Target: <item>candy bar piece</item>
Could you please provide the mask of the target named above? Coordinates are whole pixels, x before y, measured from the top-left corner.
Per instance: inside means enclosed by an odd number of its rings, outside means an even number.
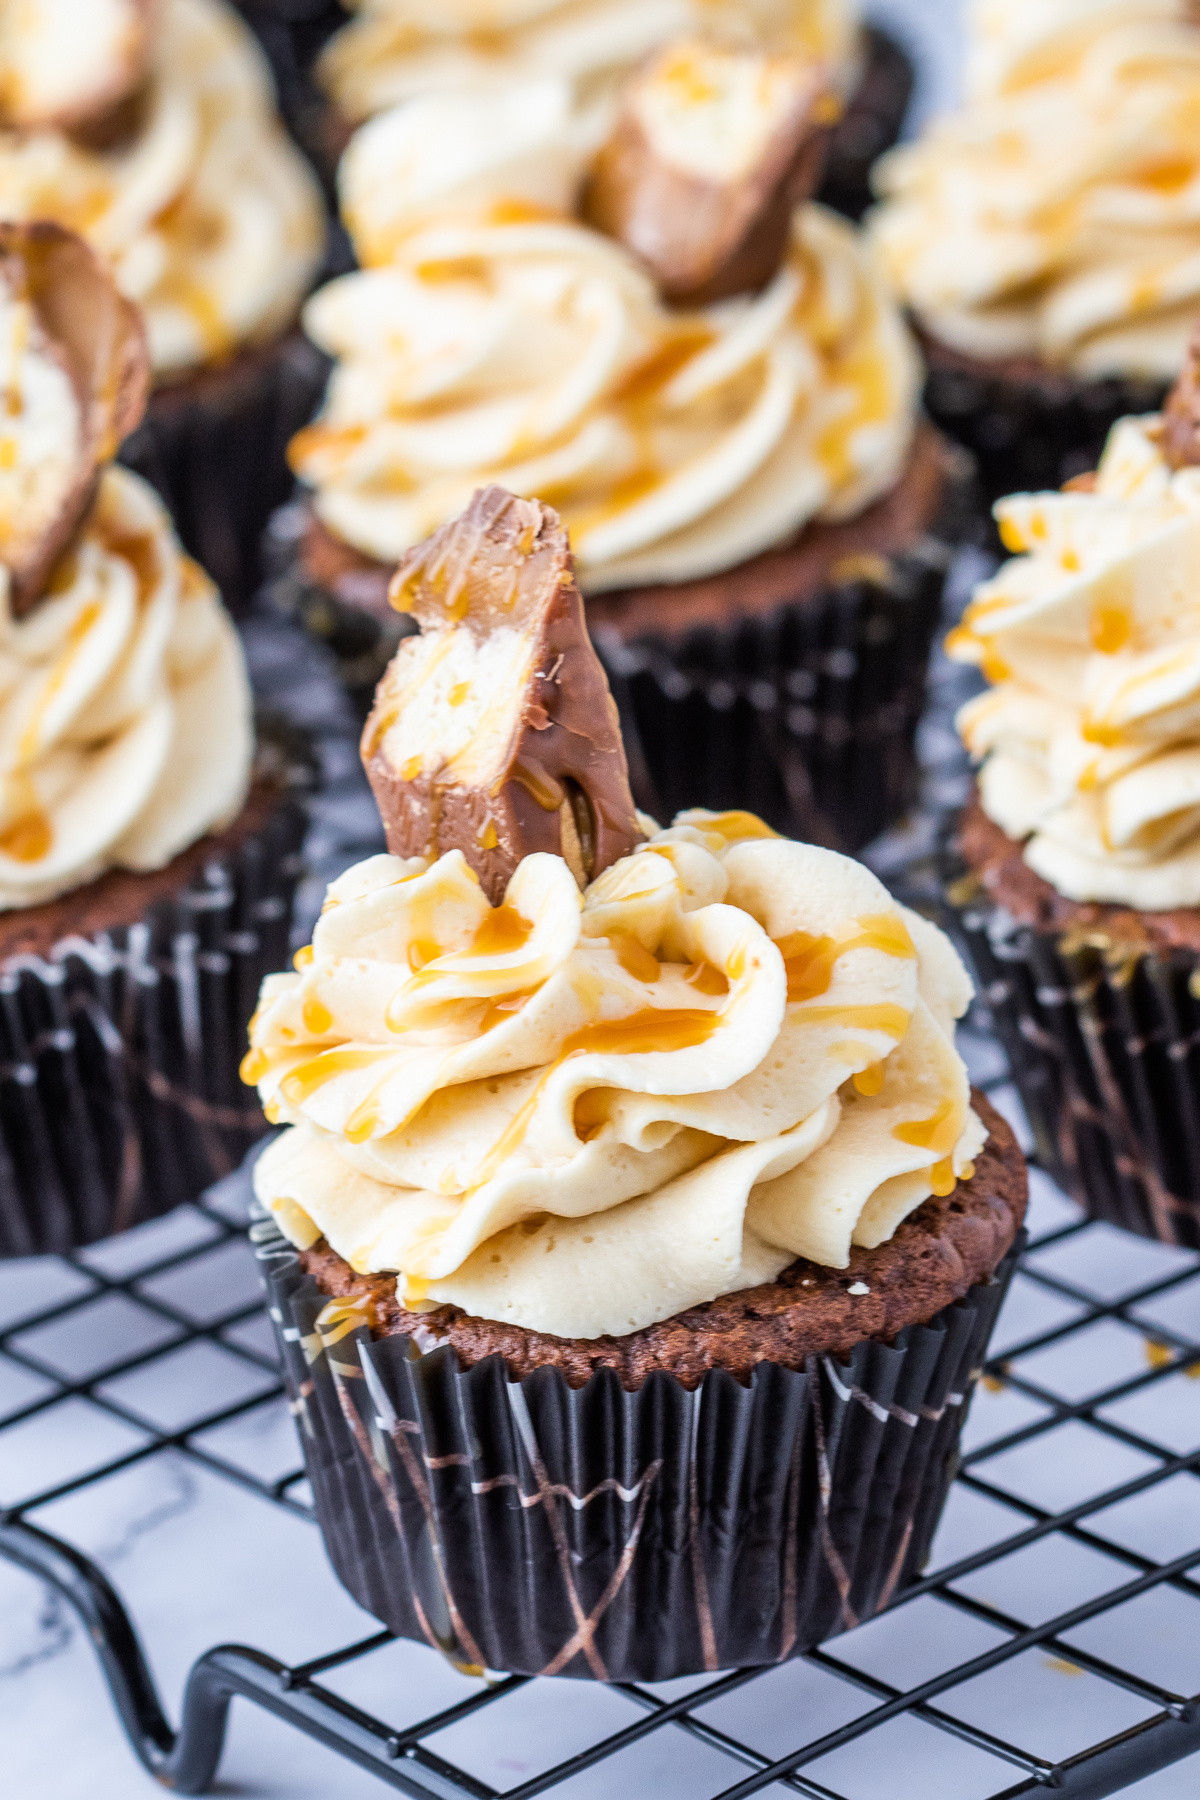
[[[664,46],[630,80],[616,127],[593,164],[584,206],[592,223],[623,242],[650,270],[667,300],[698,304],[765,285],[781,263],[794,207],[812,194],[821,176],[828,130],[838,110],[820,64],[804,56],[727,49],[690,38]]]
[[[0,223],[0,562],[8,569],[10,606],[15,617],[26,614],[42,595],[54,568],[87,518],[102,469],[143,414],[149,389],[150,357],[139,311],[118,293],[110,273],[81,238],[52,223]]]
[[[466,511],[405,555],[392,581],[391,602],[399,610],[412,612],[422,630],[404,641],[381,681],[362,739],[363,760],[382,815],[390,851],[405,857],[461,850],[495,905],[522,857],[541,850],[564,856],[581,887],[641,842],[616,710],[602,667],[588,638],[566,530],[552,509],[493,486],[476,492]]]
[[[120,121],[147,81],[163,0],[36,0],[33,4],[4,0],[0,4],[0,122],[8,129],[25,132],[52,127],[78,135],[88,144],[100,149],[120,137]]]
[[[1168,397],[1164,409],[1160,440],[1166,461],[1175,469],[1200,465],[1200,323],[1193,332],[1186,354],[1182,371]]]

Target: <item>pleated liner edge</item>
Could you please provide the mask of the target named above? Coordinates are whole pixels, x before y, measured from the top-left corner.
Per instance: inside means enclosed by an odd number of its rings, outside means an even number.
[[[1184,950],[1113,956],[1097,941],[1070,944],[1061,933],[1020,924],[986,894],[955,853],[946,854],[945,900],[966,946],[1025,1106],[1041,1162],[1064,1189],[1094,1216],[1145,1237],[1200,1250],[1200,955]]]
[[[236,1169],[267,1123],[237,1074],[247,1025],[264,975],[285,965],[306,815],[300,798],[283,791],[269,819],[234,852],[212,857],[185,888],[121,931],[63,938],[47,956],[15,955],[0,970],[0,1257],[74,1249],[168,1211]]]
[[[693,1392],[663,1371],[628,1393],[608,1368],[574,1391],[555,1367],[513,1381],[497,1356],[464,1371],[448,1345],[421,1353],[404,1337],[373,1338],[357,1304],[327,1301],[270,1219],[252,1227],[327,1551],[337,1574],[356,1599],[397,1634],[426,1642],[460,1664],[521,1673],[651,1681],[722,1668],[780,1662],[876,1613],[922,1569],[955,1468],[962,1424],[1017,1254],[1015,1245],[992,1277],[924,1325],[911,1326],[891,1345],[864,1341],[845,1363],[813,1356],[801,1372],[764,1362],[746,1387],[717,1369]]]

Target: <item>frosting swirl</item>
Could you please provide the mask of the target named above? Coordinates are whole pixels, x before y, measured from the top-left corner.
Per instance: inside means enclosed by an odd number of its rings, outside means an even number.
[[[322,1236],[360,1272],[396,1270],[405,1306],[442,1305],[569,1337],[627,1333],[722,1294],[774,1278],[798,1256],[844,1268],[852,1244],[877,1246],[931,1193],[948,1193],[985,1141],[953,1035],[972,988],[957,955],[937,928],[897,905],[869,870],[836,853],[779,839],[751,815],[690,812],[599,876],[581,895],[565,861],[548,854],[523,859],[500,906],[491,908],[458,850],[436,860],[372,857],[335,881],[298,972],[267,978],[242,1072],[286,1130],[256,1164],[256,1192],[300,1247]]]
[[[877,167],[877,188],[885,200],[872,216],[872,229],[897,288],[937,340],[983,359],[1031,355],[1089,378],[1121,374],[1168,380],[1179,365],[1200,296],[1200,36],[1188,0],[983,0],[975,6],[970,98],[962,111],[935,124],[920,143],[891,151]]]
[[[693,310],[667,309],[633,256],[613,240],[544,208],[565,203],[583,167],[563,86],[551,82],[500,97],[441,97],[410,105],[365,127],[343,164],[343,203],[365,267],[324,287],[305,307],[305,329],[336,361],[321,418],[292,442],[291,464],[314,492],[315,511],[337,537],[381,561],[391,561],[465,506],[475,488],[495,482],[521,496],[547,498],[568,523],[584,591],[705,576],[788,540],[812,519],[852,517],[899,479],[913,432],[919,375],[911,342],[860,234],[816,204],[797,209],[785,262],[764,290]]]
[[[29,906],[76,888],[108,868],[154,870],[239,811],[247,790],[253,751],[250,691],[239,641],[208,578],[180,549],[167,514],[150,486],[124,469],[106,470],[89,521],[34,612],[14,621],[6,597],[0,605],[0,910]],[[23,503],[24,481],[7,472],[0,476],[0,513]]]
[[[447,0],[434,8],[419,0],[353,0],[359,17],[337,34],[323,54],[319,69],[322,81],[347,119],[358,121],[417,94],[458,89],[507,89],[540,76],[566,79],[580,109],[603,116],[622,77],[659,43],[700,29],[734,42],[810,51],[839,73],[847,91],[855,73],[859,10],[854,0]]]
[[[316,183],[275,118],[269,72],[252,35],[223,0],[166,0],[139,127],[130,140],[107,150],[92,149],[63,130],[0,131],[0,218],[50,218],[78,231],[110,262],[121,290],[145,311],[154,370],[159,379],[180,375],[246,344],[267,340],[288,326],[321,258],[323,213]]]
[[[980,588],[948,647],[953,656],[980,664],[994,686],[961,709],[958,726],[973,756],[981,760],[980,799],[987,814],[1013,839],[1028,839],[1024,859],[1070,900],[1116,902],[1147,911],[1200,905],[1200,601],[1195,580],[1200,561],[1200,468],[1171,469],[1159,446],[1160,419],[1126,418],[1115,428],[1100,464],[1094,490],[1013,496],[996,507],[1004,542],[1020,554]]]

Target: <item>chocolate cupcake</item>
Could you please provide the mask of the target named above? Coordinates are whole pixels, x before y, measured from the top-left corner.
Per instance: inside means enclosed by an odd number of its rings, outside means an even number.
[[[397,644],[385,591],[397,557],[464,504],[480,479],[552,494],[568,525],[596,641],[647,752],[646,805],[752,805],[774,825],[841,849],[864,844],[904,808],[913,775],[913,738],[948,555],[944,536],[962,488],[961,458],[917,420],[917,355],[859,233],[805,196],[818,176],[829,116],[820,70],[806,58],[736,53],[694,39],[665,47],[628,86],[615,131],[595,156],[582,145],[565,84],[547,81],[511,94],[416,99],[362,129],[341,166],[343,212],[363,269],[323,288],[305,308],[306,329],[336,362],[321,415],[292,443],[292,464],[310,493],[307,511],[281,522],[282,594],[341,645],[364,690]]]
[[[298,309],[323,257],[324,209],[314,178],[276,120],[269,71],[252,35],[223,0],[89,0],[62,43],[62,7],[35,0],[22,10],[21,29],[6,34],[0,62],[0,215],[14,220],[49,218],[80,232],[111,265],[122,292],[141,306],[147,321],[154,390],[144,421],[123,447],[122,459],[156,485],[169,505],[186,547],[219,583],[229,605],[238,607],[254,589],[262,526],[288,490],[284,452],[288,437],[312,411],[325,371],[295,328]]]
[[[989,498],[1052,487],[1095,466],[1115,420],[1158,407],[1177,368],[1200,297],[1200,166],[1194,120],[1200,97],[1200,32],[1190,0],[1110,0],[1085,8],[1066,0],[974,0],[966,98],[962,111],[933,123],[919,143],[893,150],[874,172],[882,204],[872,216],[872,229],[892,279],[920,327],[930,370],[925,402],[935,421],[977,455]]]
[[[358,15],[329,41],[316,64],[316,82],[330,101],[313,138],[316,158],[332,168],[359,124],[405,101],[437,91],[484,93],[515,90],[542,76],[560,77],[568,83],[581,131],[594,145],[602,139],[611,121],[617,91],[632,70],[666,41],[695,30],[714,35],[728,46],[800,53],[817,58],[831,71],[837,104],[822,199],[857,220],[870,202],[870,164],[898,138],[915,76],[904,50],[877,28],[863,28],[856,0],[776,0],[747,8],[733,0],[685,0],[683,5],[661,5],[652,0],[553,0],[534,11],[510,2],[481,9],[475,0],[458,0],[433,12],[413,0],[351,0],[346,8]],[[265,0],[276,7],[291,0]]]
[[[1064,493],[1015,496],[996,508],[1006,543],[1021,553],[978,591],[950,653],[981,664],[992,686],[959,714],[960,731],[980,767],[978,797],[961,821],[950,893],[1012,1063],[1041,1153],[1061,1183],[1094,1215],[1165,1241],[1200,1247],[1200,677],[1193,669],[1200,495],[1200,340],[1164,414],[1121,421],[1093,478]]]
[[[303,815],[294,789],[304,765],[294,745],[255,747],[250,693],[239,640],[208,577],[183,554],[158,496],[138,477],[110,460],[146,404],[150,356],[139,316],[82,240],[50,224],[0,225],[0,330],[8,394],[0,453],[0,551],[6,596],[0,616],[4,673],[0,723],[0,1256],[72,1249],[191,1198],[237,1163],[264,1123],[237,1088],[238,1045],[262,974],[286,948]]]
[[[341,1579],[388,1626],[477,1666],[620,1681],[781,1660],[882,1607],[926,1557],[1025,1206],[1025,1166],[1010,1131],[970,1087],[953,1038],[971,986],[948,940],[848,857],[782,839],[747,812],[686,811],[665,831],[633,808],[613,701],[587,636],[565,530],[551,509],[492,488],[400,562],[397,590],[419,625],[386,674],[362,746],[390,848],[335,880],[298,970],[265,983],[245,1072],[284,1131],[255,1164],[260,1249],[325,1541]]]

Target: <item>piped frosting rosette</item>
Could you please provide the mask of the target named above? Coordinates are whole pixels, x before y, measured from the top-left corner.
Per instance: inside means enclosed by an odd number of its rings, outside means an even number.
[[[1013,839],[1027,839],[1025,861],[1067,898],[1157,910],[1200,905],[1200,518],[1200,467],[1171,468],[1161,447],[1162,423],[1158,415],[1121,421],[1110,439],[1092,490],[1013,496],[996,507],[1004,542],[1019,554],[979,589],[949,647],[959,659],[979,663],[994,686],[960,711],[959,730],[980,767],[980,797],[986,813]]]
[[[162,379],[214,361],[245,343],[266,341],[289,326],[322,256],[323,212],[317,184],[275,117],[270,73],[251,33],[222,0],[161,0],[161,5],[90,1],[66,27],[61,4],[38,11],[11,4],[0,11],[0,79],[13,91],[69,111],[72,98],[111,100],[123,74],[131,83],[128,118],[112,143],[97,144],[87,135],[52,124],[15,121],[0,133],[0,217],[17,220],[50,218],[78,231],[110,262],[121,289],[145,311],[155,374]],[[149,36],[148,79],[142,58],[131,61],[124,12]],[[30,9],[40,32],[27,44]]]
[[[1119,374],[1170,380],[1180,361],[1200,296],[1200,36],[1189,0],[983,0],[974,7],[970,97],[962,111],[935,123],[920,142],[891,151],[876,169],[876,185],[885,202],[873,216],[874,235],[899,290],[937,340],[980,359],[1030,355],[1088,378]]]
[[[541,852],[520,862],[501,905],[491,908],[459,851],[428,860],[372,857],[337,880],[296,973],[267,979],[243,1072],[285,1130],[256,1164],[255,1191],[299,1248],[322,1237],[359,1272],[397,1271],[401,1302],[418,1309],[440,1304],[572,1338],[627,1333],[725,1293],[773,1279],[798,1256],[843,1268],[852,1244],[877,1246],[931,1193],[949,1193],[985,1140],[953,1036],[972,989],[956,954],[938,929],[895,903],[868,870],[835,853],[777,838],[750,815],[691,812],[580,890],[563,859]]]
[[[445,0],[435,7],[418,0],[356,0],[357,19],[336,35],[324,53],[318,72],[344,116],[358,121],[412,97],[437,91],[505,89],[544,75],[569,81],[577,106],[603,120],[620,78],[660,43],[700,28],[731,41],[812,52],[841,74],[842,86],[848,90],[856,70],[859,10],[855,0]]]
[[[545,208],[566,206],[582,167],[560,83],[474,104],[448,97],[423,103],[420,126],[402,110],[366,129],[346,158],[342,200],[367,268],[328,284],[305,308],[307,333],[336,360],[323,412],[292,444],[291,458],[320,518],[339,539],[387,563],[464,507],[475,488],[489,482],[550,499],[569,525],[582,587],[591,590],[709,575],[792,538],[809,520],[852,517],[898,480],[911,443],[919,381],[916,353],[868,248],[850,226],[815,204],[797,209],[783,265],[763,290],[692,310],[666,308],[645,272],[620,244]]]

